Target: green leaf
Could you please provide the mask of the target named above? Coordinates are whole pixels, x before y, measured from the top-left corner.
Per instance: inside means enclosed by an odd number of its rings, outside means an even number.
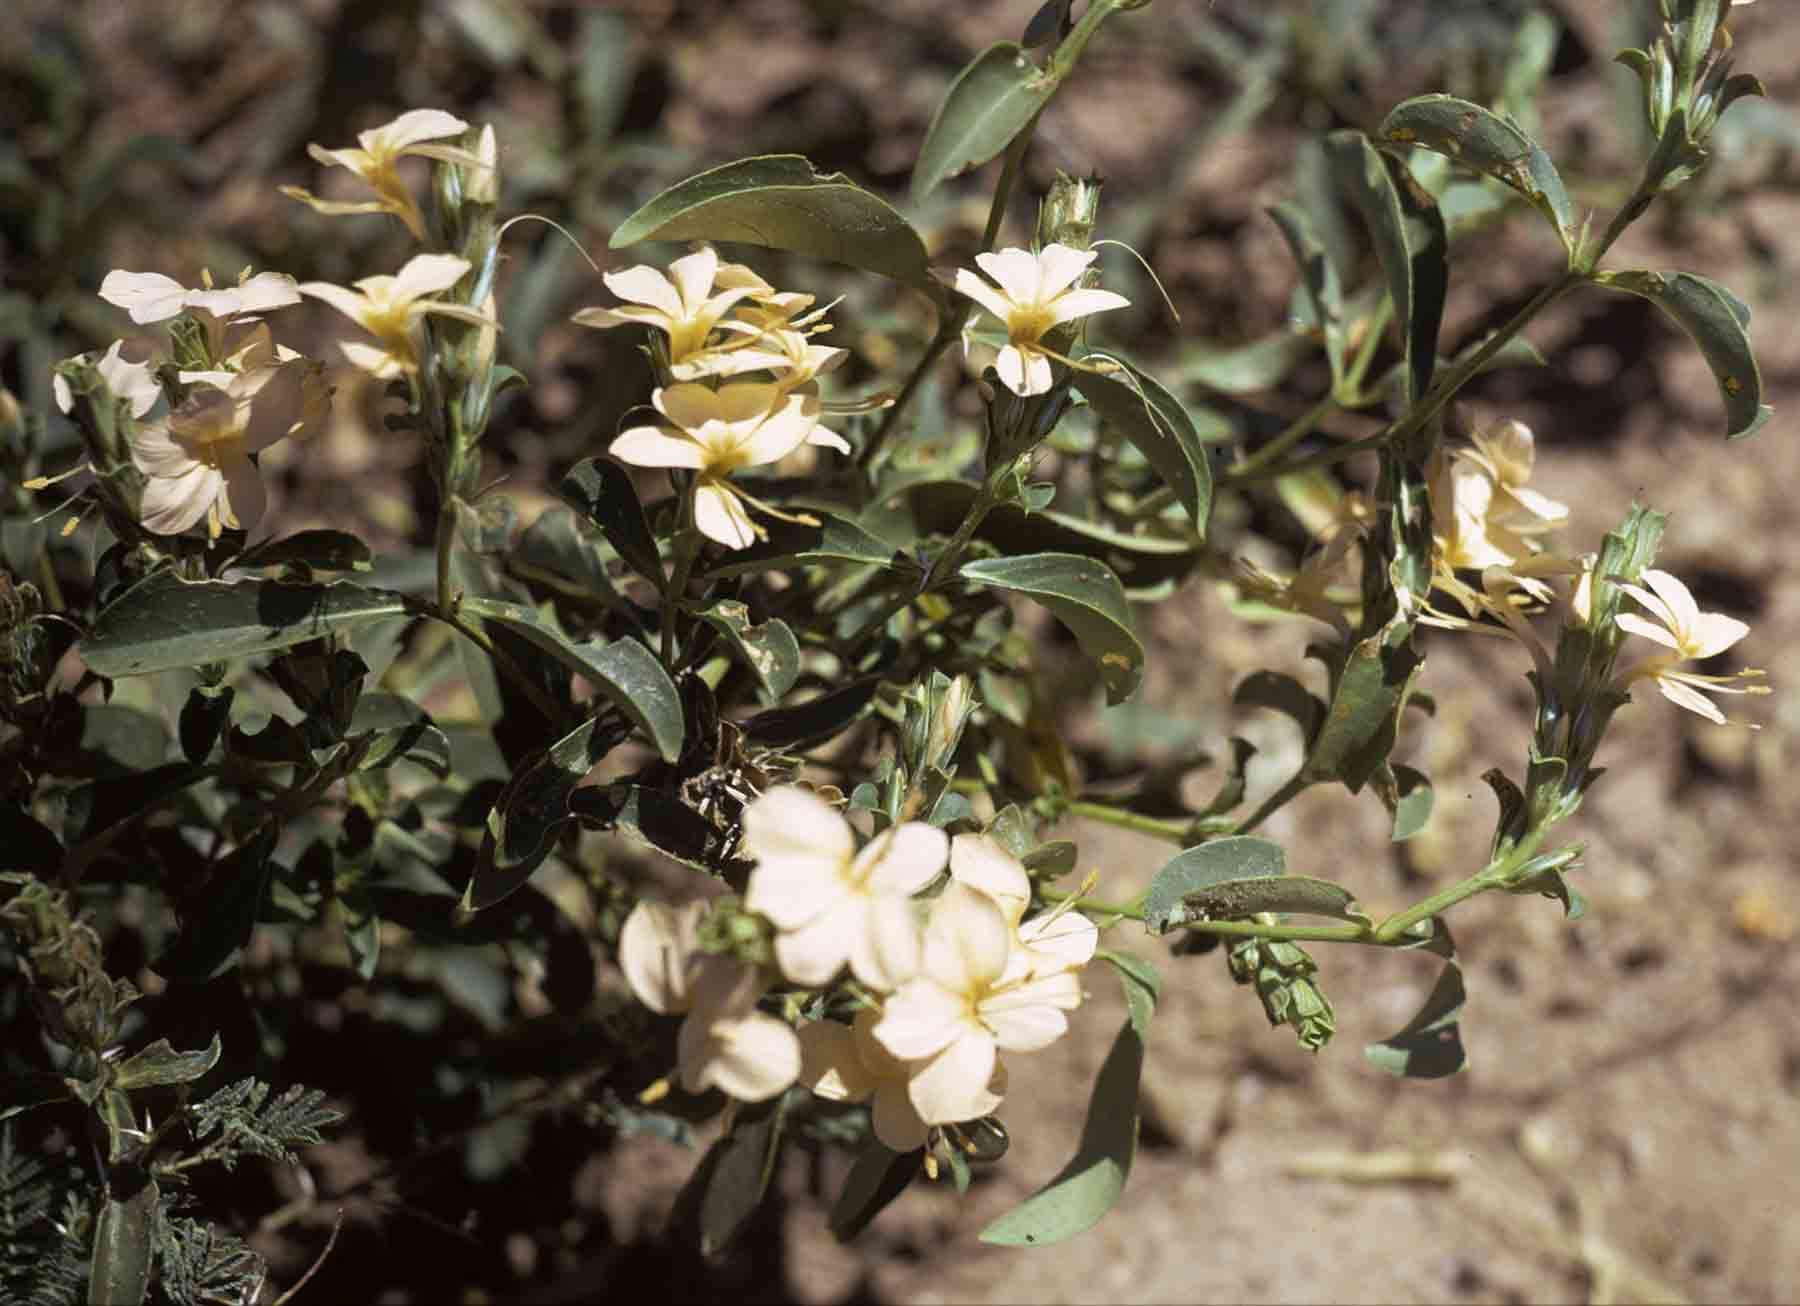
[[[732,577],[772,570],[786,570],[824,561],[913,569],[909,560],[896,554],[893,548],[852,521],[821,512],[814,512],[818,526],[789,522],[768,522],[768,538],[747,549],[726,552],[705,568],[702,575],[713,578]]]
[[[154,1237],[159,1221],[159,1186],[136,1167],[122,1167],[114,1172],[107,1197],[96,1220],[88,1295],[89,1306],[135,1306],[146,1298],[154,1257]]]
[[[608,607],[635,615],[635,609],[621,597],[606,564],[611,551],[602,536],[581,514],[559,505],[542,512],[522,534],[505,559],[506,571],[532,584],[535,589],[550,589],[557,598],[593,607]]]
[[[1415,145],[1437,152],[1509,186],[1553,223],[1566,250],[1573,250],[1573,215],[1566,188],[1546,152],[1516,124],[1479,105],[1449,95],[1433,94],[1406,100],[1389,113],[1379,130],[1382,137],[1397,144]]]
[[[367,770],[388,766],[402,757],[425,768],[442,780],[450,778],[451,752],[448,738],[424,710],[410,700],[394,694],[373,692],[364,694],[358,699],[350,724],[351,732],[374,732],[376,736],[358,769]]]
[[[1385,760],[1394,743],[1400,709],[1422,662],[1406,630],[1395,627],[1368,637],[1351,649],[1337,682],[1325,722],[1312,743],[1303,773],[1310,781],[1339,780],[1356,793]]]
[[[1280,229],[1301,272],[1301,288],[1315,323],[1321,331],[1333,381],[1334,392],[1342,383],[1346,349],[1346,332],[1343,314],[1343,297],[1336,270],[1323,244],[1315,234],[1306,211],[1294,202],[1283,202],[1267,210]]]
[[[628,566],[653,583],[660,592],[666,584],[660,555],[629,473],[611,458],[593,457],[576,464],[557,485],[557,493],[570,506],[593,522]]]
[[[1250,836],[1220,838],[1179,853],[1157,872],[1146,894],[1143,906],[1145,926],[1153,933],[1164,933],[1187,917],[1184,904],[1188,895],[1218,883],[1286,876],[1285,852],[1279,844]]]
[[[1747,335],[1751,309],[1725,288],[1701,276],[1682,272],[1664,273],[1640,270],[1597,273],[1595,283],[1648,299],[1677,321],[1701,350],[1718,383],[1727,411],[1727,434],[1730,439],[1740,439],[1757,431],[1772,415],[1773,409],[1762,403],[1762,378]]]
[[[250,939],[267,894],[274,867],[270,859],[280,832],[273,821],[266,823],[214,868],[202,901],[185,922],[177,941],[150,967],[167,980],[210,980],[230,967]]]
[[[748,740],[774,747],[792,749],[808,747],[836,736],[864,714],[880,685],[881,677],[872,674],[801,704],[764,711],[740,722]]]
[[[86,707],[81,714],[81,748],[85,752],[101,755],[119,767],[131,771],[146,771],[161,764],[167,751],[168,731],[163,718],[122,705],[101,703]]]
[[[591,828],[621,831],[684,864],[716,875],[725,859],[725,840],[706,818],[671,794],[644,786],[623,783],[578,787],[568,800],[568,811]]]
[[[738,1110],[731,1131],[713,1144],[678,1196],[671,1224],[696,1231],[702,1255],[711,1256],[728,1247],[747,1227],[766,1194],[779,1153],[789,1094],[784,1093],[769,1101],[745,1104]]]
[[[1426,393],[1434,363],[1448,281],[1447,237],[1434,201],[1417,186],[1399,162],[1386,160],[1359,131],[1348,130],[1331,133],[1326,139],[1326,151],[1337,186],[1357,210],[1369,232],[1385,276],[1407,362],[1410,401]],[[1409,236],[1409,217],[1416,233]]]
[[[647,239],[734,241],[797,252],[874,272],[939,298],[944,291],[929,275],[927,248],[919,234],[892,206],[839,173],[820,173],[803,155],[783,154],[748,158],[706,171],[675,185],[647,202],[615,229],[609,246],[616,250]]]
[[[620,742],[623,728],[601,716],[591,718],[545,749],[522,761],[501,791],[489,814],[478,860],[463,897],[463,910],[476,911],[492,906],[522,886],[552,850],[554,832],[573,816],[569,799],[588,772]]]
[[[1177,383],[1199,385],[1223,394],[1247,394],[1273,387],[1313,353],[1314,345],[1305,334],[1285,327],[1255,340],[1231,344],[1213,341],[1191,341],[1183,347],[1174,370]]]
[[[1098,662],[1109,703],[1115,705],[1132,696],[1140,681],[1144,653],[1135,631],[1134,619],[1117,576],[1103,564],[1075,554],[1045,553],[974,561],[963,564],[958,573],[963,579],[1026,595],[1050,611],[1073,632],[1084,651]]]
[[[1056,92],[1060,78],[1037,66],[1015,42],[1000,42],[983,51],[959,73],[936,112],[919,153],[911,181],[911,201],[919,204],[942,182],[971,167],[979,166],[1003,152]]]
[[[680,755],[684,734],[684,719],[679,693],[659,661],[642,643],[627,637],[608,643],[597,641],[573,642],[549,618],[524,605],[470,595],[463,600],[463,611],[504,626],[587,680],[631,719],[668,762],[674,762]]]
[[[852,1241],[894,1200],[909,1186],[922,1167],[923,1149],[897,1154],[872,1137],[855,1160],[829,1216],[829,1228],[840,1244]]]
[[[1201,538],[1206,534],[1211,508],[1212,478],[1201,432],[1180,400],[1150,376],[1126,362],[1125,367],[1135,386],[1109,376],[1083,372],[1074,373],[1074,385],[1100,416],[1127,437],[1175,493]]]
[[[176,1052],[167,1039],[160,1039],[116,1066],[114,1073],[114,1083],[117,1088],[128,1091],[149,1087],[189,1083],[202,1077],[216,1065],[222,1053],[222,1044],[216,1032],[206,1048],[191,1052]]]
[[[800,652],[796,638],[785,622],[775,619],[759,625],[751,623],[749,609],[743,602],[732,599],[720,599],[698,613],[698,617],[723,635],[741,660],[748,665],[759,681],[764,702],[771,705],[777,702],[792,688],[800,673]]]
[[[1160,997],[1161,979],[1159,972],[1149,961],[1131,954],[1101,949],[1095,953],[1097,958],[1110,964],[1119,972],[1131,1022],[1141,1039],[1147,1037],[1149,1020]]]
[[[1310,877],[1285,875],[1224,880],[1191,890],[1183,896],[1182,907],[1166,919],[1170,929],[1192,921],[1242,919],[1265,912],[1290,913],[1331,917],[1369,926],[1373,921],[1360,911],[1353,893],[1338,884]]]
[[[1374,1065],[1394,1075],[1410,1078],[1434,1079],[1451,1076],[1467,1068],[1467,1055],[1460,1036],[1460,1011],[1467,997],[1459,963],[1447,959],[1433,988],[1417,1015],[1401,1030],[1387,1039],[1365,1046],[1365,1057]],[[1448,936],[1439,928],[1439,936],[1445,941],[1441,947],[1448,948]]]
[[[257,568],[298,563],[314,570],[371,570],[373,554],[369,546],[359,538],[346,532],[325,529],[303,531],[253,547],[237,557],[230,565],[241,568]]]
[[[1390,769],[1390,793],[1384,793],[1384,798],[1391,796],[1389,805],[1393,815],[1393,842],[1407,841],[1422,831],[1428,822],[1434,805],[1434,789],[1428,777],[1417,769],[1398,764]]]
[[[406,600],[401,595],[340,581],[327,585],[300,585],[269,581],[182,581],[165,569],[144,579],[101,611],[80,647],[81,656],[95,674],[115,678],[201,665],[285,648],[332,633],[342,633],[407,613]]]
[[[1091,1228],[1119,1201],[1135,1156],[1139,1125],[1138,1104],[1145,1034],[1156,997],[1156,982],[1145,983],[1140,966],[1133,966],[1109,955],[1124,982],[1129,1014],[1097,1076],[1077,1152],[1067,1166],[1041,1190],[982,1230],[981,1241],[997,1245],[1042,1247],[1065,1240]]]
[[[1278,711],[1293,720],[1300,727],[1303,743],[1309,748],[1329,715],[1325,702],[1309,691],[1296,678],[1264,670],[1253,673],[1238,685],[1233,694],[1233,704],[1242,707],[1261,707]]]
[[[179,736],[184,756],[195,765],[203,765],[228,722],[235,692],[229,685],[212,689],[197,686],[190,691],[179,716]]]

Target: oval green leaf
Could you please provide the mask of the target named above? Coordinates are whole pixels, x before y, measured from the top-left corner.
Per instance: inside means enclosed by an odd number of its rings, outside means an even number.
[[[342,581],[326,585],[299,585],[268,581],[183,581],[167,570],[144,579],[101,611],[79,651],[95,674],[114,678],[196,666],[284,648],[331,633],[342,633],[407,613],[407,602],[403,596]]]
[[[916,205],[946,179],[1000,155],[1052,97],[1060,79],[1037,66],[1015,42],[1001,42],[987,48],[961,71],[936,111],[915,165],[911,183],[911,198]]]
[[[1566,250],[1573,250],[1572,209],[1566,189],[1547,153],[1516,124],[1475,103],[1447,95],[1431,94],[1404,101],[1389,114],[1379,130],[1383,138],[1397,144],[1416,145],[1446,156],[1510,187],[1553,223]]]
[[[774,619],[762,624],[752,624],[748,607],[739,600],[721,599],[697,614],[700,619],[723,635],[741,661],[747,665],[758,679],[765,704],[773,705],[792,688],[800,672],[800,653],[796,638],[786,623]]]
[[[839,173],[819,173],[804,156],[787,154],[746,158],[696,175],[657,195],[625,220],[613,233],[609,247],[619,249],[647,239],[732,241],[797,252],[871,271],[940,298],[944,291],[929,275],[927,247],[918,233],[892,206]]]
[[[1290,913],[1330,917],[1365,925],[1373,923],[1359,908],[1353,894],[1338,884],[1310,877],[1284,875],[1280,876],[1225,880],[1191,890],[1183,898],[1181,908],[1167,919],[1171,927],[1193,921],[1241,919],[1265,912]]]
[[[704,569],[707,577],[731,577],[771,570],[781,570],[824,562],[837,562],[888,567],[911,567],[910,561],[853,521],[815,510],[818,525],[776,521],[767,523],[767,538],[748,548],[725,553]]]
[[[1307,212],[1296,203],[1283,202],[1267,210],[1281,231],[1301,272],[1301,288],[1316,325],[1322,334],[1335,389],[1342,384],[1347,336],[1343,313],[1343,296],[1336,270],[1323,244],[1314,232]]]
[[[1070,554],[1047,553],[976,561],[964,564],[958,572],[963,579],[1022,594],[1045,607],[1074,634],[1084,651],[1098,662],[1110,706],[1127,700],[1140,682],[1144,651],[1135,631],[1135,622],[1119,579],[1107,566],[1092,559]]]
[[[1199,537],[1205,538],[1211,508],[1212,479],[1201,431],[1181,401],[1153,378],[1125,362],[1129,382],[1086,372],[1074,373],[1075,387],[1102,418],[1126,436],[1168,485],[1187,512]]]
[[[661,664],[644,645],[629,637],[606,643],[599,641],[574,642],[553,624],[552,620],[522,605],[479,596],[467,596],[462,603],[463,611],[506,627],[593,684],[638,726],[667,762],[674,762],[680,755],[684,734],[684,719],[679,693]]]
[[[629,473],[611,458],[593,457],[577,463],[559,482],[556,493],[568,504],[595,524],[628,566],[662,590],[666,582],[658,549]]]
[[[114,1072],[114,1085],[120,1089],[128,1091],[151,1087],[187,1083],[199,1079],[211,1070],[223,1053],[219,1035],[215,1033],[207,1047],[193,1052],[176,1052],[166,1038],[158,1040],[118,1065]]]
[[[134,1166],[128,1170],[137,1179],[137,1187],[129,1196],[123,1195],[125,1169],[115,1175],[110,1192],[96,1220],[87,1301],[110,1306],[135,1306],[147,1296],[155,1248],[155,1237],[160,1221],[159,1186]]]
[[[1683,272],[1663,273],[1641,270],[1598,273],[1596,283],[1650,300],[1680,324],[1700,349],[1716,378],[1727,410],[1728,438],[1736,440],[1756,432],[1772,415],[1773,410],[1762,402],[1762,379],[1746,333],[1751,309],[1724,287],[1703,277]]]
[[[1183,851],[1163,866],[1154,877],[1143,904],[1145,926],[1153,933],[1164,933],[1187,917],[1185,902],[1189,894],[1219,883],[1286,876],[1285,852],[1279,844],[1251,836],[1235,836],[1214,840]]]
[[[1460,1011],[1467,998],[1460,965],[1451,960],[1445,964],[1433,988],[1416,1016],[1392,1037],[1365,1046],[1365,1057],[1374,1065],[1399,1077],[1431,1079],[1449,1077],[1467,1068],[1467,1056],[1460,1034]]]

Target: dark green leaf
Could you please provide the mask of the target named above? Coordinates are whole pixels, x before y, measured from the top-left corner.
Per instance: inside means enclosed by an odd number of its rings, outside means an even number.
[[[167,1039],[160,1039],[116,1066],[114,1073],[114,1083],[119,1089],[129,1091],[150,1087],[188,1083],[202,1077],[216,1065],[222,1053],[222,1044],[216,1032],[206,1048],[190,1052],[176,1052]]]
[[[961,71],[937,109],[915,164],[911,184],[911,198],[916,205],[946,179],[998,156],[1027,127],[1057,89],[1060,79],[1039,68],[1015,42],[1000,42],[984,51]]]
[[[1144,1053],[1144,1030],[1154,1003],[1155,988],[1142,984],[1134,972],[1121,968],[1130,1012],[1098,1074],[1076,1155],[1058,1176],[1016,1208],[988,1225],[980,1234],[982,1242],[1012,1246],[1048,1246],[1090,1229],[1118,1202],[1131,1168],[1137,1143],[1139,1083]]]
[[[1122,702],[1135,692],[1140,679],[1144,653],[1135,631],[1134,619],[1118,578],[1105,565],[1079,555],[1050,553],[965,562],[958,572],[963,579],[1023,594],[1045,607],[1073,632],[1086,653],[1098,662],[1110,705]]]
[[[783,1094],[770,1101],[741,1105],[729,1134],[714,1143],[677,1198],[672,1224],[697,1231],[701,1254],[711,1256],[725,1249],[742,1233],[763,1201],[778,1158],[787,1109],[788,1094]]]
[[[1430,994],[1414,1019],[1393,1036],[1365,1047],[1365,1055],[1372,1064],[1397,1076],[1430,1079],[1449,1077],[1467,1068],[1467,1056],[1460,1036],[1460,1011],[1466,999],[1460,964],[1447,960]]]
[[[763,700],[768,704],[776,704],[792,687],[801,671],[799,646],[791,629],[782,621],[773,619],[763,624],[752,625],[747,605],[735,599],[720,599],[698,613],[699,618],[722,634],[740,659],[750,668],[760,683]]]
[[[600,641],[573,642],[549,619],[530,608],[496,599],[473,596],[465,597],[462,610],[508,628],[588,681],[636,723],[666,761],[673,762],[680,756],[684,731],[683,715],[678,692],[657,658],[637,640],[625,637],[608,644]]]
[[[179,717],[179,736],[184,755],[194,765],[204,764],[228,721],[235,692],[229,685],[216,688],[196,687],[190,691]]]
[[[1474,103],[1441,93],[1405,100],[1390,113],[1379,130],[1382,137],[1397,144],[1416,145],[1437,152],[1511,187],[1554,224],[1565,249],[1572,250],[1574,236],[1571,204],[1561,178],[1545,151],[1514,123]]]
[[[1183,348],[1175,371],[1178,382],[1195,384],[1223,394],[1245,394],[1271,388],[1314,352],[1313,342],[1303,333],[1285,327],[1256,340],[1240,344],[1199,341],[1190,342]]]
[[[403,757],[429,770],[440,779],[448,779],[451,767],[450,741],[424,710],[410,700],[394,694],[376,692],[362,694],[357,703],[349,725],[352,732],[374,731],[378,736],[365,755],[360,770],[386,766]]]
[[[555,830],[572,817],[569,799],[589,771],[621,741],[622,730],[604,716],[590,718],[554,744],[522,762],[502,790],[490,812],[477,865],[464,893],[463,908],[473,912],[493,905],[522,886],[552,850]]]
[[[834,737],[864,715],[880,684],[879,675],[862,678],[805,703],[766,711],[746,719],[741,724],[747,738],[760,744],[784,748],[805,748]]]
[[[1149,1022],[1161,990],[1161,975],[1150,962],[1132,954],[1100,949],[1095,954],[1097,958],[1111,964],[1120,974],[1130,1019],[1140,1038],[1147,1038]]]
[[[1343,315],[1343,297],[1336,270],[1319,238],[1314,233],[1306,210],[1290,201],[1272,206],[1268,212],[1280,229],[1301,272],[1301,288],[1313,319],[1322,335],[1335,389],[1342,382],[1346,349],[1346,333]]]
[[[284,648],[331,633],[342,633],[407,612],[403,596],[340,581],[329,585],[299,585],[268,581],[182,581],[166,570],[146,578],[101,611],[79,651],[94,673],[113,678],[202,665]]]
[[[1083,372],[1074,373],[1075,386],[1096,412],[1131,441],[1174,493],[1187,512],[1197,534],[1204,539],[1210,514],[1212,491],[1211,473],[1201,432],[1181,401],[1153,378],[1126,363],[1133,384],[1112,377]]]
[[[662,590],[666,583],[658,549],[629,474],[621,465],[608,458],[596,457],[577,463],[560,482],[556,490],[563,500],[598,526],[614,549],[632,569]]]
[[[146,1298],[151,1275],[155,1248],[154,1238],[159,1219],[159,1187],[137,1167],[122,1167],[114,1172],[109,1192],[96,1221],[88,1298],[89,1306],[135,1306]]]
[[[1328,711],[1324,701],[1309,691],[1295,678],[1265,670],[1253,673],[1238,685],[1233,694],[1233,704],[1242,707],[1262,707],[1278,711],[1292,719],[1301,728],[1303,743],[1309,748],[1324,722]]]
[[[1216,884],[1258,878],[1284,877],[1286,873],[1285,853],[1279,844],[1249,836],[1237,836],[1214,840],[1186,850],[1174,857],[1156,873],[1143,904],[1145,927],[1154,933],[1163,933],[1187,916],[1184,903],[1188,895]]]
[[[355,535],[325,528],[303,531],[253,547],[237,557],[231,565],[242,568],[257,568],[298,563],[315,570],[371,570],[373,554],[368,545]]]
[[[1629,270],[1596,274],[1596,283],[1649,299],[1678,322],[1701,350],[1718,383],[1727,411],[1727,437],[1738,440],[1755,432],[1772,416],[1773,409],[1762,403],[1762,379],[1746,332],[1751,315],[1748,306],[1715,282],[1693,274]]]
[[[1171,928],[1191,921],[1242,919],[1264,912],[1291,913],[1332,917],[1364,925],[1373,923],[1359,909],[1354,895],[1338,884],[1309,877],[1283,875],[1279,876],[1223,880],[1193,890],[1184,895],[1182,907],[1167,919]]]
[[[151,967],[167,980],[209,980],[229,968],[249,941],[262,908],[274,868],[269,859],[280,833],[274,822],[267,823],[214,868],[200,905],[190,914],[174,944]]]
[[[733,241],[798,252],[878,273],[939,298],[943,291],[929,275],[927,248],[918,233],[887,203],[839,173],[820,173],[802,155],[782,154],[743,159],[693,176],[651,199],[616,228],[609,245],[616,250],[647,239]]]
[[[577,788],[568,801],[569,812],[591,828],[622,831],[670,857],[692,867],[716,873],[725,854],[723,837],[704,817],[672,795],[643,786],[621,783]]]
[[[1391,767],[1391,784],[1393,823],[1392,839],[1396,842],[1407,840],[1421,832],[1429,820],[1434,804],[1434,790],[1428,777],[1416,769],[1402,765]]]
[[[1021,858],[1022,866],[1036,878],[1043,880],[1054,880],[1074,869],[1078,858],[1078,846],[1071,840],[1051,840],[1025,853]]]
[[[1303,773],[1313,781],[1340,779],[1354,794],[1385,760],[1394,743],[1399,712],[1422,661],[1405,630],[1397,626],[1368,637],[1351,649],[1338,680],[1326,720],[1312,743]]]
[[[607,568],[606,541],[580,514],[560,506],[547,509],[524,531],[505,560],[508,572],[554,591],[558,597],[592,605],[626,608]]]
[[[835,1238],[843,1244],[854,1240],[880,1212],[904,1191],[922,1168],[923,1150],[919,1149],[906,1153],[893,1152],[875,1139],[870,1139],[856,1158],[830,1214],[829,1226]]]
[[[57,872],[64,860],[64,848],[55,833],[32,816],[9,805],[0,805],[0,870],[32,873],[44,876]]]
[[[768,538],[747,549],[724,553],[704,569],[704,576],[723,578],[758,573],[769,570],[784,570],[820,562],[838,562],[912,569],[910,562],[881,540],[852,521],[821,512],[812,513],[821,523],[816,526],[780,521],[768,523]]]
[[[101,754],[122,768],[133,771],[146,771],[162,763],[167,750],[168,730],[162,718],[119,704],[95,704],[84,709],[81,718],[82,726],[81,747],[85,752]]]

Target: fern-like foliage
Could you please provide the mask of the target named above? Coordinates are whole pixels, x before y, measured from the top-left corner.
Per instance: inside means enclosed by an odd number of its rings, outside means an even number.
[[[174,1306],[248,1306],[258,1298],[267,1275],[267,1264],[243,1241],[202,1220],[177,1217],[164,1221],[159,1242],[160,1286],[163,1296]]]
[[[78,1190],[80,1178],[73,1169],[18,1151],[11,1125],[0,1129],[0,1306],[75,1306],[84,1299],[88,1275],[88,1244],[93,1225],[91,1201]]]
[[[294,1084],[269,1101],[270,1085],[251,1076],[226,1086],[189,1108],[190,1124],[195,1140],[205,1144],[208,1157],[230,1168],[241,1155],[250,1154],[288,1163],[295,1163],[295,1148],[322,1142],[321,1130],[343,1119],[343,1113],[326,1105],[324,1092]]]

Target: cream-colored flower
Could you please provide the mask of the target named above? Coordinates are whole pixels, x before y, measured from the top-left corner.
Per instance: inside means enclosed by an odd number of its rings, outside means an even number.
[[[749,518],[742,493],[725,479],[735,470],[777,462],[806,442],[847,450],[839,436],[817,427],[818,409],[803,395],[786,393],[773,384],[735,381],[714,389],[689,381],[653,391],[652,404],[666,419],[665,424],[634,427],[621,433],[608,448],[613,457],[636,466],[690,469],[699,473],[694,498],[694,525],[709,538],[734,549],[749,547],[762,532]]]
[[[915,1066],[892,1056],[872,1034],[881,1013],[864,1008],[849,1027],[831,1020],[807,1023],[798,1031],[803,1056],[799,1080],[821,1098],[852,1103],[869,1102],[874,1133],[885,1146],[896,1152],[908,1152],[925,1145],[929,1128],[910,1100],[909,1085]],[[1005,1092],[1003,1068],[997,1068],[998,1084],[990,1086],[996,1105]]]
[[[931,881],[945,865],[948,839],[941,830],[914,821],[884,831],[859,852],[850,825],[841,815],[808,790],[787,785],[769,790],[744,808],[744,849],[756,863],[747,885],[744,906],[767,917],[776,928],[775,957],[784,976],[798,984],[817,987],[830,981],[847,962],[856,979],[876,991],[889,992],[918,969],[920,936],[911,896]]]
[[[1099,934],[1094,921],[1066,907],[1044,912],[1028,921],[1023,919],[1031,897],[1030,881],[1023,864],[989,834],[962,834],[952,839],[950,857],[951,879],[988,897],[999,906],[1012,934],[1013,950],[1008,963],[1010,977],[1043,976],[1084,967],[1097,950]]]
[[[1001,1051],[1033,1052],[1051,1044],[1067,1030],[1066,1012],[1080,1005],[1081,988],[1074,970],[1064,969],[1040,976],[1012,961],[1013,939],[1004,912],[992,896],[954,881],[935,902],[926,928],[920,973],[889,997],[872,1034],[892,1056],[916,1063],[908,1088],[912,1104],[926,1124],[953,1123],[986,1115],[999,1104],[992,1086]]]
[[[1615,619],[1618,628],[1660,644],[1672,652],[1649,657],[1616,675],[1615,684],[1622,689],[1641,679],[1653,679],[1666,699],[1717,724],[1727,723],[1724,715],[1705,693],[1749,694],[1770,692],[1766,687],[1739,685],[1736,680],[1761,676],[1761,671],[1747,670],[1723,677],[1675,670],[1680,661],[1713,657],[1740,641],[1750,630],[1746,623],[1720,613],[1701,613],[1688,588],[1672,574],[1656,569],[1646,569],[1640,574],[1647,587],[1621,582],[1619,588],[1656,617],[1656,623],[1630,613],[1620,613]]]
[[[96,360],[91,354],[82,356],[90,359],[115,399],[126,400],[133,418],[142,418],[163,394],[149,361],[134,361],[123,357],[124,340],[117,340]],[[59,374],[52,374],[53,399],[61,413],[68,414],[73,411],[74,397],[66,379]]]
[[[789,1025],[755,1009],[766,986],[757,968],[698,950],[698,928],[707,906],[699,901],[678,909],[643,900],[630,912],[620,934],[619,963],[633,994],[658,1014],[686,1014],[677,1037],[678,1076],[685,1091],[696,1094],[713,1087],[740,1101],[759,1101],[774,1097],[796,1081],[801,1069],[801,1045]]]
[[[298,303],[300,298],[294,279],[286,274],[267,271],[252,276],[245,267],[236,286],[214,287],[208,274],[201,289],[190,289],[164,274],[113,270],[104,278],[99,293],[104,300],[126,310],[134,323],[141,325],[166,320],[184,311],[196,310],[224,322]]]
[[[155,534],[178,535],[205,517],[210,537],[217,538],[224,528],[252,530],[265,512],[266,495],[251,455],[290,435],[304,435],[323,421],[329,409],[329,391],[323,381],[320,363],[298,359],[241,373],[206,374],[219,384],[197,384],[186,400],[162,421],[136,426],[130,440],[133,459],[146,478],[141,501],[142,524]]]
[[[579,324],[602,329],[629,324],[646,324],[667,335],[669,362],[677,366],[705,349],[710,335],[733,306],[755,293],[755,285],[741,283],[725,289],[715,289],[715,279],[721,268],[717,253],[709,246],[671,262],[667,275],[645,264],[602,275],[607,288],[627,304],[612,308],[593,307],[577,311],[571,319]]]
[[[977,266],[991,278],[993,285],[966,269],[956,270],[953,289],[977,302],[1005,324],[1009,340],[994,363],[1001,380],[1017,395],[1032,395],[1049,391],[1052,381],[1050,358],[1040,342],[1053,327],[1091,314],[1127,306],[1130,301],[1115,292],[1076,286],[1096,254],[1052,243],[1036,253],[1017,247],[976,255]]]
[[[420,156],[489,172],[491,159],[461,147],[442,144],[445,139],[463,135],[469,124],[442,110],[419,109],[405,112],[391,122],[358,134],[358,147],[331,150],[309,143],[308,154],[325,166],[341,166],[351,171],[374,191],[377,199],[355,202],[327,201],[299,187],[282,186],[282,193],[328,215],[388,213],[398,217],[418,241],[426,238],[423,214],[397,168],[401,157]]]
[[[429,298],[453,287],[472,266],[460,257],[444,254],[419,254],[410,259],[396,275],[376,275],[356,280],[354,290],[323,282],[306,282],[297,287],[302,294],[327,302],[377,338],[378,346],[355,341],[340,341],[340,348],[351,364],[383,380],[418,370],[417,324],[427,313],[451,317],[486,329],[497,328],[491,317],[466,305]]]
[[[1487,513],[1506,523],[1516,534],[1535,534],[1552,528],[1567,519],[1569,507],[1527,486],[1535,461],[1535,439],[1530,427],[1519,421],[1507,420],[1471,434],[1473,449],[1458,451],[1456,456],[1482,469],[1494,484]]]

